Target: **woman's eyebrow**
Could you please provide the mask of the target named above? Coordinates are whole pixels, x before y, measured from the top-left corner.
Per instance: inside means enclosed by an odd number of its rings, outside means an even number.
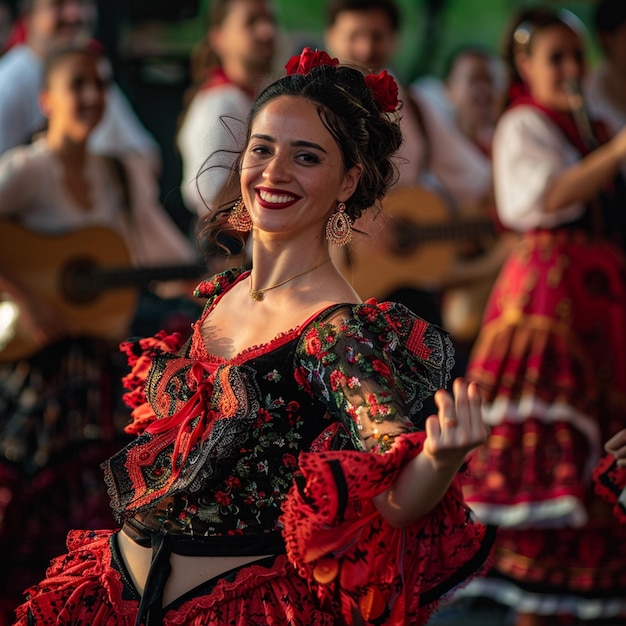
[[[315,149],[320,151],[326,153],[326,151],[323,147],[318,144],[311,142],[310,142],[303,140],[297,140],[299,141],[294,141],[291,145],[295,147],[307,147]]]
[[[315,149],[325,153],[327,152],[322,146],[313,142],[302,140],[298,140],[291,142],[290,146],[297,147],[307,147]],[[275,138],[269,135],[259,133],[251,135],[251,139],[260,139],[273,143],[277,140]]]

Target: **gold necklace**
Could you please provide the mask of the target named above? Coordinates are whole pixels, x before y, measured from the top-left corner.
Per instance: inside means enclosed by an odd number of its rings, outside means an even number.
[[[256,290],[249,286],[249,295],[252,300],[259,301],[263,300],[266,292],[279,287],[304,275],[312,272],[326,263],[330,261],[330,259],[326,259],[326,260],[303,272],[297,274],[272,286],[265,288]],[[252,274],[250,274],[250,285],[252,282]]]

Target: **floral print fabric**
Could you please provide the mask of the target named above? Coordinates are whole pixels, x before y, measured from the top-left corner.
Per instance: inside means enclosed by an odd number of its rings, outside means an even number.
[[[176,353],[181,341],[164,335],[123,346],[134,368],[124,381],[130,392],[126,395],[135,419],[128,429],[142,434],[105,465],[113,508],[121,520],[140,514],[143,522],[157,531],[165,526],[172,532],[210,536],[245,535],[280,531],[279,512],[296,472],[298,455],[332,432],[335,448],[386,451],[395,435],[418,428],[422,400],[447,383],[452,362],[452,346],[447,335],[396,304],[369,302],[358,305],[340,305],[322,311],[299,327],[277,337],[268,345],[256,346],[228,361],[211,355],[200,335],[200,323],[210,312],[216,298],[240,277],[233,270],[199,286],[198,295],[210,299],[188,346]]]

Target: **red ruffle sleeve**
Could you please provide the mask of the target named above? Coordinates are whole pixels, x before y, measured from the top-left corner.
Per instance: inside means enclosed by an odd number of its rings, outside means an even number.
[[[614,505],[613,510],[619,521],[626,524],[626,468],[618,467],[616,459],[612,454],[606,454],[596,466],[593,473],[593,480],[596,493],[609,503]]]
[[[477,522],[464,502],[457,478],[434,511],[404,528],[395,528],[387,523],[374,506],[372,498],[389,487],[403,467],[422,450],[425,432],[401,435],[386,454],[351,451],[302,453],[299,461],[301,472],[284,505],[282,520],[288,556],[302,576],[313,582],[322,604],[339,602],[339,609],[346,623],[353,623],[356,613],[368,624],[391,626],[424,624],[442,597],[487,567],[496,529]]]
[[[126,356],[130,371],[122,380],[123,387],[128,390],[123,396],[124,403],[132,409],[131,416],[132,422],[123,429],[130,434],[141,434],[151,423],[157,419],[153,410],[147,401],[145,390],[146,381],[151,365],[153,357],[159,353],[175,353],[182,347],[183,341],[181,335],[177,332],[170,334],[163,330],[154,336],[120,343],[120,349]]]

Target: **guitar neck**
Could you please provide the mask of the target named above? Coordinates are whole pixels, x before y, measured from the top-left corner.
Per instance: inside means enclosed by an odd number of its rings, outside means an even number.
[[[200,278],[208,272],[206,266],[198,265],[180,265],[134,268],[116,268],[103,270],[99,269],[94,270],[93,278],[100,289],[111,289],[115,288],[146,285],[154,281],[163,281],[180,280]]]
[[[469,239],[489,235],[494,233],[494,224],[489,220],[468,220],[434,225],[414,224],[410,224],[406,226],[410,231],[411,237],[414,241],[420,242],[450,240]]]

